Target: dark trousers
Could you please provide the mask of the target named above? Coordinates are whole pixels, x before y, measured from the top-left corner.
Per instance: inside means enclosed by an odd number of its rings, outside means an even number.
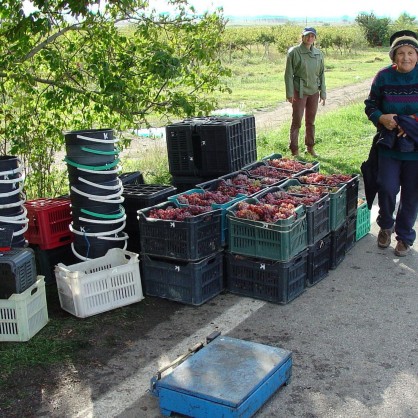
[[[384,229],[391,229],[395,223],[396,240],[401,240],[410,245],[413,244],[416,238],[416,232],[413,228],[417,218],[418,210],[418,161],[403,161],[379,154],[379,159],[378,163],[379,169],[377,178],[379,186],[378,196],[379,212],[377,219],[377,224]],[[396,195],[401,192],[399,206],[394,220],[394,214],[396,203]]]
[[[296,90],[294,93],[292,107],[292,121],[290,131],[289,149],[293,152],[298,150],[298,145],[299,131],[301,127],[302,119],[305,112],[305,145],[309,148],[314,146],[315,140],[315,119],[318,108],[319,98],[319,92],[312,95],[305,95],[300,99],[299,94]]]

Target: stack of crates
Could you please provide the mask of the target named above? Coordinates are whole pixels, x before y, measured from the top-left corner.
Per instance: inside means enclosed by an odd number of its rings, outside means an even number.
[[[0,341],[27,341],[45,326],[48,321],[48,317],[44,279],[43,276],[37,276],[35,257],[34,251],[29,248],[14,248],[9,251],[0,253]]]
[[[227,209],[228,229],[228,244],[225,255],[226,271],[226,289],[232,293],[281,304],[286,304],[302,294],[305,289],[308,265],[307,235],[307,226],[306,211],[303,205],[297,207],[293,215],[285,219],[281,219],[273,223],[240,218],[236,214],[241,203],[257,204],[257,194],[255,198],[248,198],[236,203]]]
[[[171,185],[149,184],[125,184],[123,190],[124,201],[122,204],[126,214],[126,225],[124,230],[129,236],[127,247],[128,250],[139,254],[140,250],[139,225],[138,226],[137,211],[166,201],[168,197],[176,193],[177,189]]]
[[[255,119],[252,115],[238,117],[214,117],[192,118],[170,125],[166,126],[166,139],[169,162],[169,170],[173,180],[173,185],[177,187],[179,192],[194,188],[197,184],[240,169],[246,165],[256,161],[257,157],[256,144]]]
[[[330,193],[325,193],[320,195],[318,200],[310,206],[306,206],[308,251],[308,269],[306,285],[309,287],[314,285],[328,275],[330,267],[330,253],[331,245],[330,222]],[[302,183],[297,179],[290,179],[280,185],[280,189],[291,194],[289,190],[292,186],[296,186],[296,189],[302,187]],[[303,196],[303,193],[299,194],[293,193],[298,196]]]
[[[329,189],[330,201],[330,220],[331,242],[330,269],[335,269],[343,260],[347,252],[351,249],[355,242],[356,232],[356,222],[358,197],[359,179],[359,175],[351,175],[348,181],[339,183],[337,186],[331,186],[325,183],[317,183],[318,186],[324,186]],[[313,173],[311,170],[309,170],[296,177],[304,184],[303,176]]]
[[[141,257],[141,272],[145,295],[159,297],[191,305],[199,306],[217,295],[223,290],[223,249],[221,239],[221,209],[211,209],[207,212],[184,218],[183,220],[172,220],[150,217],[150,212],[154,210],[168,211],[174,208],[180,208],[173,202],[168,201],[138,211]]]
[[[54,267],[58,262],[73,263],[76,259],[71,249],[71,243],[73,240],[73,235],[69,227],[72,221],[71,202],[69,197],[59,197],[57,198],[43,198],[26,201],[24,206],[27,210],[28,224],[28,228],[25,234],[25,238],[35,253],[35,257],[39,274],[43,275],[47,284],[55,282]]]

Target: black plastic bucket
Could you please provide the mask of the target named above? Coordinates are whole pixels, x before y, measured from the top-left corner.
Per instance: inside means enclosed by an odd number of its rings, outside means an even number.
[[[20,192],[16,193],[16,191],[14,191],[8,196],[1,196],[1,193],[0,196],[0,209],[5,209],[9,207],[7,206],[20,202],[24,203],[25,199],[25,196]]]
[[[81,259],[89,258],[92,259],[100,257],[105,256],[108,250],[112,248],[119,248],[123,249],[126,245],[126,240],[119,240],[117,241],[100,239],[95,237],[89,237],[85,236],[75,235],[74,240],[72,244],[73,251],[76,256]],[[123,238],[126,234],[120,233],[117,237]]]
[[[121,170],[121,167],[117,165],[115,166],[111,165],[109,168],[101,170],[95,170],[96,167],[92,166],[89,168],[76,167],[71,165],[67,163],[68,178],[70,184],[80,184],[80,178],[96,183],[102,183],[115,180],[118,178],[118,175]]]
[[[23,215],[24,211],[24,209],[22,205],[17,205],[19,206],[16,206],[8,208],[0,207],[0,218],[7,217],[19,217]],[[3,221],[1,220],[0,220],[1,223]]]
[[[13,234],[12,247],[22,247],[26,246],[27,243],[24,236],[24,233],[26,229],[26,224],[18,223],[14,223],[0,222],[0,227],[9,227],[7,228],[13,229],[14,233]]]
[[[82,152],[77,153],[67,154],[65,161],[68,163],[68,161],[78,164],[84,165],[88,165],[92,167],[103,166],[111,164],[115,161],[117,155],[106,155]]]
[[[117,142],[114,138],[114,134],[113,130],[108,128],[102,129],[96,129],[80,130],[70,131],[64,132],[64,135],[66,146],[72,145],[85,146],[91,147],[96,146],[100,149],[108,151],[112,150]],[[103,146],[103,148],[99,148],[99,146]],[[105,149],[106,146],[110,148]]]
[[[88,209],[94,212],[109,214],[119,210],[119,206],[123,201],[124,199],[122,195],[123,188],[120,184],[120,179],[114,179],[114,180],[97,184],[103,187],[114,188],[112,189],[106,189],[93,186],[89,184],[81,183],[70,186],[70,198],[73,207]]]
[[[92,206],[88,208],[75,206],[73,204],[71,207],[72,219],[84,218],[94,220],[114,220],[116,221],[123,218],[125,213],[123,206],[119,205],[117,209],[112,209],[113,205],[104,204],[96,206]]]
[[[97,220],[84,220],[88,218],[81,217],[83,218],[73,218],[73,228],[78,231],[83,231],[87,233],[108,233],[107,235],[113,231],[118,230],[121,228],[124,229],[126,225],[124,218],[117,220],[104,220],[97,222]]]
[[[0,156],[0,193],[7,193],[15,191],[19,187],[20,183],[24,180],[21,163],[19,159],[16,156],[6,155],[4,156]]]

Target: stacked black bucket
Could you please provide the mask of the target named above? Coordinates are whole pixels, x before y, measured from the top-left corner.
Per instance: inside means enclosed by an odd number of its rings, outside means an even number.
[[[119,149],[114,145],[118,142],[111,129],[94,129],[90,130],[65,132],[66,158],[69,180],[71,205],[73,218],[70,228],[74,234],[74,240],[72,244],[72,250],[76,257],[82,260],[92,259],[104,256],[110,248],[126,248],[128,235],[124,232],[126,217],[122,204],[123,200],[123,185],[117,174],[121,169],[119,162]]]
[[[24,205],[26,197],[23,191],[24,185],[24,177],[23,166],[20,160],[15,156],[6,155],[0,157],[0,235],[4,238],[11,235],[10,247],[25,247],[27,244],[24,235],[28,227],[27,211]]]

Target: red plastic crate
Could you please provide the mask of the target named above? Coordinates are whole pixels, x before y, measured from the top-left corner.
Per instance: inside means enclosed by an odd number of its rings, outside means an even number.
[[[27,210],[28,224],[28,229],[25,234],[25,236],[29,243],[38,245],[42,250],[53,249],[67,244],[73,242],[73,235],[69,228],[72,219],[71,210],[71,200],[68,198],[42,198],[24,202]]]

